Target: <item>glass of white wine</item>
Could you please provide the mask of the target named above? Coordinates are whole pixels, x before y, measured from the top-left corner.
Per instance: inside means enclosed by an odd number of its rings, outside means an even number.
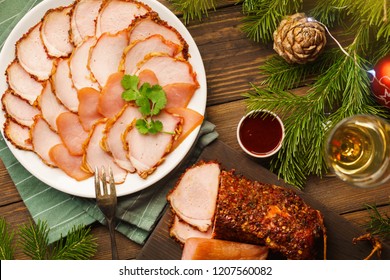
[[[373,187],[381,185],[390,179],[390,124],[385,120],[379,117],[370,115],[356,115],[343,120],[327,133],[325,140],[325,159],[328,166],[339,178],[355,186],[362,187]]]

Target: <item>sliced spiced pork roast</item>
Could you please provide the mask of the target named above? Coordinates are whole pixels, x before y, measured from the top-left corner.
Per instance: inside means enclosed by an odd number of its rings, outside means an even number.
[[[21,66],[29,73],[41,81],[46,80],[50,77],[53,66],[54,60],[49,57],[41,39],[40,30],[42,23],[40,22],[30,29],[16,44],[16,56]]]
[[[41,93],[43,88],[42,84],[35,79],[27,72],[24,69],[17,60],[14,60],[8,67],[6,71],[7,79],[8,84],[15,94],[26,100],[33,105],[37,98]]]
[[[107,32],[110,33],[116,33],[127,28],[137,16],[144,15],[150,11],[149,7],[143,3],[137,1],[129,0],[113,0],[111,1],[104,1],[104,2],[99,12],[96,23],[96,36],[98,37],[102,34]]]
[[[198,230],[194,227],[180,219],[176,214],[173,219],[173,222],[170,228],[170,236],[180,243],[184,245],[188,238],[207,238],[211,239],[212,237],[212,227],[211,227],[205,232]]]
[[[145,178],[150,174],[164,161],[166,156],[171,150],[172,144],[178,133],[178,128],[181,124],[182,119],[178,117],[162,111],[158,115],[154,117],[154,120],[158,120],[162,122],[163,126],[163,131],[167,133],[147,134],[142,134],[136,129],[134,125],[130,125],[126,131],[124,137],[128,152],[128,157],[132,163],[141,178]]]
[[[31,151],[32,150],[32,146],[29,127],[21,125],[16,122],[10,118],[5,119],[4,128],[4,134],[7,139],[14,145],[19,149]]]
[[[43,18],[40,33],[44,46],[47,52],[50,57],[68,57],[71,53],[73,49],[73,44],[71,43],[69,34],[71,29],[70,24],[70,13],[71,7],[59,7],[47,11]]]
[[[215,213],[219,183],[220,165],[215,162],[204,162],[202,161],[186,170],[172,191],[168,194],[167,198],[176,216],[198,230],[202,232],[206,232],[211,228]]]
[[[83,127],[86,131],[90,131],[95,123],[104,117],[99,111],[99,102],[100,92],[93,88],[86,87],[78,91],[78,96],[79,102],[78,113],[81,123]]]
[[[103,1],[101,0],[77,0],[74,4],[71,13],[71,22],[70,20],[71,27],[71,31],[70,33],[71,39],[74,45],[77,46],[83,42],[85,38],[95,35],[96,25],[96,20],[101,6]]]
[[[110,118],[115,117],[122,109],[126,103],[122,97],[122,92],[123,94],[124,89],[121,83],[122,79],[124,75],[122,72],[115,72],[109,76],[107,81],[105,85],[102,89],[101,93],[99,97],[99,103],[98,107],[99,113],[105,117]]]

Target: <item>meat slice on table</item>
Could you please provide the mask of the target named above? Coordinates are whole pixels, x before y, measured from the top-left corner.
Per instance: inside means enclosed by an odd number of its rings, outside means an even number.
[[[159,34],[167,41],[169,41],[179,46],[178,55],[186,60],[188,57],[188,45],[180,33],[166,22],[160,19],[157,13],[151,12],[135,19],[129,30],[130,38],[129,36],[130,44],[132,44],[138,41],[144,40],[149,37],[153,35]]]
[[[179,219],[179,217],[175,215],[173,219],[173,222],[170,228],[169,232],[171,237],[182,244],[185,244],[186,240],[190,238],[196,238],[194,237],[203,238],[212,238],[212,228],[210,227],[206,232],[202,232],[196,229],[192,226],[185,222]]]
[[[102,7],[99,12],[96,23],[96,36],[98,37],[102,34],[107,32],[110,33],[116,33],[122,30],[127,29],[134,19],[138,16],[143,15],[149,12],[150,8],[146,5],[140,2],[135,1],[131,0],[114,0],[110,1],[105,1]]]
[[[94,77],[97,81],[101,87],[105,86],[108,79],[111,74],[117,72],[119,68],[120,63],[122,59],[123,52],[128,44],[128,34],[126,30],[119,32],[115,34],[105,33],[101,35],[94,46],[92,47],[89,60],[89,67]]]
[[[6,118],[4,125],[4,134],[7,139],[14,145],[19,149],[31,151],[32,150],[32,146],[29,127],[23,126],[14,121],[10,118]]]
[[[69,61],[71,77],[75,87],[78,90],[85,87],[91,87],[99,90],[99,83],[95,82],[90,71],[88,67],[90,52],[91,47],[95,45],[96,41],[96,37],[87,37],[84,42],[74,49]]]
[[[67,109],[73,112],[78,112],[79,99],[78,101],[77,91],[73,84],[73,82],[70,76],[69,59],[67,58],[58,60],[56,65],[55,70],[51,77],[53,88],[56,96]]]
[[[154,120],[158,120],[162,122],[163,126],[163,131],[169,133],[145,134],[141,134],[133,125],[129,126],[125,135],[125,139],[128,151],[128,156],[140,177],[145,178],[149,175],[165,160],[165,156],[170,152],[173,142],[177,134],[177,129],[181,124],[181,118],[174,116],[163,111],[161,111],[158,115],[154,117]]]
[[[135,169],[133,165],[127,156],[127,153],[124,141],[124,135],[127,128],[135,122],[135,120],[141,118],[142,116],[138,109],[132,105],[128,104],[116,117],[108,120],[105,130],[105,135],[103,139],[103,144],[106,150],[110,152],[113,157],[115,162],[121,167],[129,172],[134,173]]]
[[[114,158],[110,154],[103,150],[101,146],[101,142],[103,138],[106,125],[106,120],[101,120],[94,125],[90,135],[89,140],[86,146],[84,154],[83,163],[83,169],[87,170],[93,173],[96,167],[100,169],[103,165],[108,171],[108,167],[111,167],[114,176],[114,180],[117,185],[124,182],[127,175],[127,171],[121,168],[115,163]]]
[[[196,74],[193,70],[192,65],[188,61],[171,57],[166,55],[152,55],[143,62],[140,67],[136,74],[141,72],[146,69],[152,71],[156,75],[159,85],[163,87],[170,84],[180,83],[191,84],[198,88],[199,86],[198,82],[196,78]]]
[[[271,250],[278,252],[288,259],[315,259],[319,243],[321,243],[325,230],[321,213],[307,205],[295,192],[290,189],[249,180],[242,176],[236,176],[233,171],[222,171],[214,224],[213,238],[268,246]]]
[[[43,43],[47,52],[50,57],[66,57],[70,55],[73,49],[73,45],[70,40],[70,36],[69,36],[71,28],[70,23],[70,13],[71,7],[58,7],[60,8],[52,9],[47,11],[43,18],[40,32]]]
[[[41,110],[43,118],[45,119],[51,128],[55,131],[57,131],[57,125],[56,121],[58,116],[62,113],[64,112],[68,112],[68,109],[59,102],[52,89],[51,83],[47,81],[42,92],[38,99],[39,106]]]
[[[123,66],[125,72],[131,75],[134,75],[138,69],[138,65],[145,59],[148,54],[157,53],[161,53],[166,54],[170,56],[175,56],[179,52],[180,48],[178,45],[166,40],[159,34],[154,34],[147,38],[137,41],[133,42],[129,47],[125,49],[125,54]]]
[[[122,110],[126,103],[122,97],[122,92],[123,94],[124,89],[121,83],[121,81],[124,75],[122,72],[117,72],[110,75],[107,82],[103,88],[99,98],[99,104],[98,109],[101,114],[106,117],[111,118],[118,114]]]
[[[56,165],[58,167],[62,170],[69,176],[77,180],[77,181],[81,181],[86,179],[92,176],[92,173],[84,171],[82,168],[83,156],[77,156],[70,154],[68,148],[63,144],[57,144],[50,149],[49,154],[50,158]]]
[[[100,92],[93,88],[86,87],[78,91],[78,95],[79,103],[78,113],[81,123],[83,127],[86,131],[91,131],[92,127],[96,122],[104,117],[99,111],[99,102]]]
[[[58,116],[56,120],[58,132],[59,136],[71,155],[76,156],[81,156],[83,153],[83,146],[87,139],[89,135],[87,131],[85,131],[83,127],[77,114],[70,112],[63,112]]]
[[[191,167],[181,176],[173,190],[166,196],[174,213],[182,220],[201,231],[204,232],[208,231],[212,225],[215,213],[218,192],[220,172],[221,172],[219,163],[213,162],[204,162],[202,161]]]
[[[182,260],[263,260],[267,259],[268,255],[268,248],[264,246],[255,245],[223,240],[202,238],[188,238],[185,243],[182,254]]]
[[[8,67],[6,71],[7,79],[9,86],[13,90],[15,94],[28,101],[31,105],[35,102],[37,98],[41,93],[43,88],[42,84],[35,79],[27,72],[24,69],[17,60],[14,60]]]
[[[56,167],[56,164],[52,160],[49,153],[51,148],[56,145],[62,143],[61,139],[60,139],[59,135],[52,130],[49,125],[43,118],[40,114],[35,117],[34,123],[31,128],[31,135],[33,150],[42,160],[46,164],[53,167]]]
[[[70,32],[71,39],[74,45],[77,46],[83,42],[85,38],[95,35],[96,25],[96,20],[103,0],[77,0],[74,4],[71,13],[71,22],[70,20],[71,28],[71,34]]]
[[[49,57],[41,39],[40,32],[41,22],[30,29],[16,44],[16,56],[21,66],[29,73],[35,77],[40,81],[46,80],[50,77],[53,66],[54,60]]]
[[[40,114],[40,110],[36,107],[31,105],[25,100],[13,94],[12,90],[8,90],[3,94],[2,99],[3,108],[8,116],[18,123],[25,126],[31,127],[34,122],[34,117],[39,114]]]

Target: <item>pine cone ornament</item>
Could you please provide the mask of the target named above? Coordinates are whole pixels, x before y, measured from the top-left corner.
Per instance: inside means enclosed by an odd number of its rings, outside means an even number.
[[[289,16],[282,20],[279,26],[273,35],[274,39],[274,50],[289,63],[294,63],[303,64],[315,60],[326,45],[326,34],[325,29],[321,24],[314,20],[307,18],[304,13],[296,13],[296,14]]]

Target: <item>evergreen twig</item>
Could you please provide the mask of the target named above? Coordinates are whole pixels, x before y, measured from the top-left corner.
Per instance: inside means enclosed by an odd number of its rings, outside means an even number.
[[[370,220],[366,227],[369,232],[374,235],[376,235],[384,239],[390,239],[390,218],[387,214],[383,213],[383,214],[379,212],[377,206],[375,205],[366,205],[367,210],[369,210],[370,214]]]
[[[14,248],[12,244],[13,239],[14,235],[14,232],[10,230],[4,218],[0,216],[0,260],[12,260],[14,257]]]

